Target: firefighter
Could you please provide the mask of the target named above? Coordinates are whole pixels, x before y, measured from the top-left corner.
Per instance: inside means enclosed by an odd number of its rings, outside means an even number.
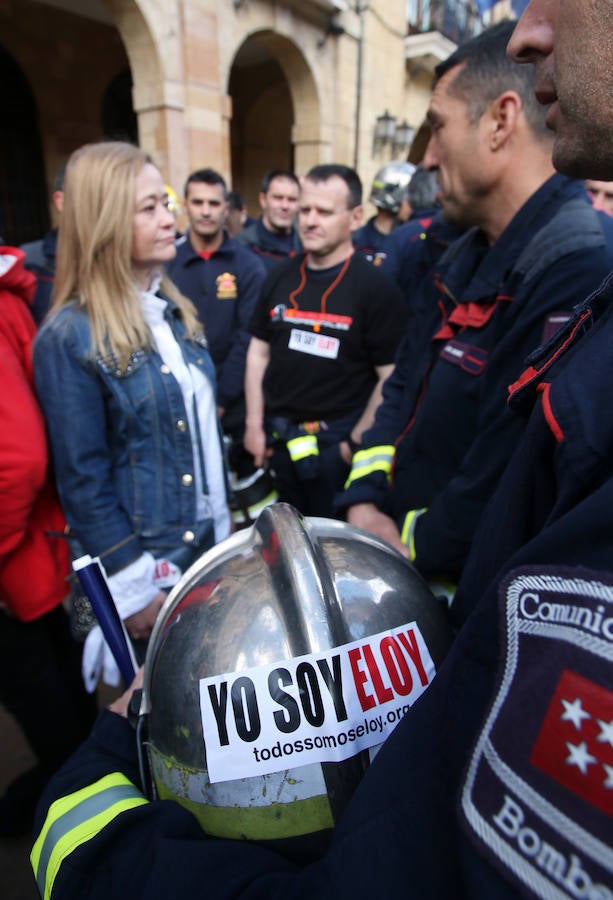
[[[300,182],[292,171],[280,169],[272,169],[263,176],[259,198],[261,217],[245,227],[235,235],[237,241],[247,248],[259,258],[268,271],[284,260],[294,257],[301,249],[299,237],[295,224],[300,194]]]
[[[504,53],[514,25],[504,21],[461,47],[438,67],[428,115],[432,132],[423,163],[437,170],[444,216],[449,222],[467,228],[463,236],[451,244],[422,282],[412,303],[414,319],[398,350],[395,370],[384,386],[384,396],[372,428],[365,433],[337,507],[350,522],[388,540],[409,557],[427,578],[450,597],[461,575],[481,515],[524,428],[521,418],[510,413],[504,402],[506,387],[515,380],[526,356],[554,333],[575,305],[578,289],[587,295],[610,268],[612,257],[605,238],[611,222],[593,211],[581,182],[554,172],[551,162],[551,136],[545,124],[545,113],[535,100],[532,72],[509,61]]]
[[[248,325],[257,301],[266,270],[261,261],[228,235],[226,228],[228,211],[227,190],[223,177],[213,169],[205,168],[191,173],[185,183],[185,209],[189,222],[188,232],[177,241],[177,254],[167,267],[171,279],[195,305],[205,330],[210,354],[215,365],[217,380],[217,405],[223,431],[231,443],[229,458],[230,468],[242,478],[254,474],[250,456],[243,451],[242,444],[245,421],[244,381],[246,354],[249,341]]]
[[[268,457],[276,475],[279,497],[308,515],[331,516],[334,495],[342,486],[348,474],[352,451],[359,445],[362,432],[371,424],[383,382],[392,370],[397,343],[406,325],[407,316],[401,293],[392,281],[353,250],[351,234],[361,220],[361,181],[353,169],[333,164],[314,167],[303,180],[299,214],[299,231],[306,252],[269,272],[251,322],[245,384],[247,412],[244,444],[259,467]]]
[[[402,161],[393,161],[386,164],[375,176],[372,185],[369,201],[377,208],[377,212],[363,225],[353,232],[353,244],[369,261],[378,266],[385,263],[387,255],[387,247],[391,233],[398,224],[401,208],[406,207],[408,203],[408,191],[411,180],[416,168],[413,164]]]

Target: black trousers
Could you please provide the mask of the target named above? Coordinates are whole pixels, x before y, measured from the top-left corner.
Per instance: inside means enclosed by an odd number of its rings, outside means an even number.
[[[97,713],[96,695],[86,694],[81,675],[81,647],[71,637],[67,615],[61,606],[32,622],[24,623],[0,612],[0,701],[18,722],[38,760],[42,777],[49,777],[88,735]]]

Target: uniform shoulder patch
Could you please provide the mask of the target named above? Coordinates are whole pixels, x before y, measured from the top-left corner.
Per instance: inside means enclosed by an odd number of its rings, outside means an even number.
[[[573,569],[531,569],[513,571],[501,586],[499,599],[502,631],[502,659],[494,699],[471,758],[461,796],[462,824],[496,867],[517,884],[524,894],[549,900],[613,898],[613,578],[609,574]]]

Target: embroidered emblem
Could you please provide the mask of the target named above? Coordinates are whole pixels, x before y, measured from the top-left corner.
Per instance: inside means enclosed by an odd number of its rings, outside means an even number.
[[[372,264],[377,267],[382,266],[387,258],[388,253],[381,251],[365,251],[364,254],[365,259]]]
[[[523,892],[543,898],[613,897],[613,848],[611,844],[611,818],[613,808],[613,589],[607,576],[583,571],[578,578],[571,569],[550,570],[534,569],[512,573],[501,589],[503,660],[495,698],[472,756],[460,802],[465,825],[495,865],[520,884]]]
[[[218,299],[236,299],[237,295],[237,291],[236,276],[230,273],[226,272],[216,277],[217,295],[216,295]]]
[[[567,669],[562,674],[531,756],[531,762],[551,778],[609,815],[613,815],[613,693]]]

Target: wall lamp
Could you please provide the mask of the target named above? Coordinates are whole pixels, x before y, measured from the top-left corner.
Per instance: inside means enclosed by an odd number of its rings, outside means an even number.
[[[375,124],[373,145],[373,149],[375,153],[384,147],[393,144],[396,127],[396,118],[390,114],[387,109],[383,114],[377,116]]]
[[[375,154],[388,145],[392,147],[394,156],[408,151],[412,143],[415,132],[414,128],[408,124],[406,120],[398,124],[395,117],[390,114],[387,109],[383,114],[377,116],[375,124],[373,144],[373,152]]]
[[[415,134],[415,130],[405,119],[401,124],[397,125],[395,131],[393,141],[393,153],[394,157],[408,153],[411,147]]]

